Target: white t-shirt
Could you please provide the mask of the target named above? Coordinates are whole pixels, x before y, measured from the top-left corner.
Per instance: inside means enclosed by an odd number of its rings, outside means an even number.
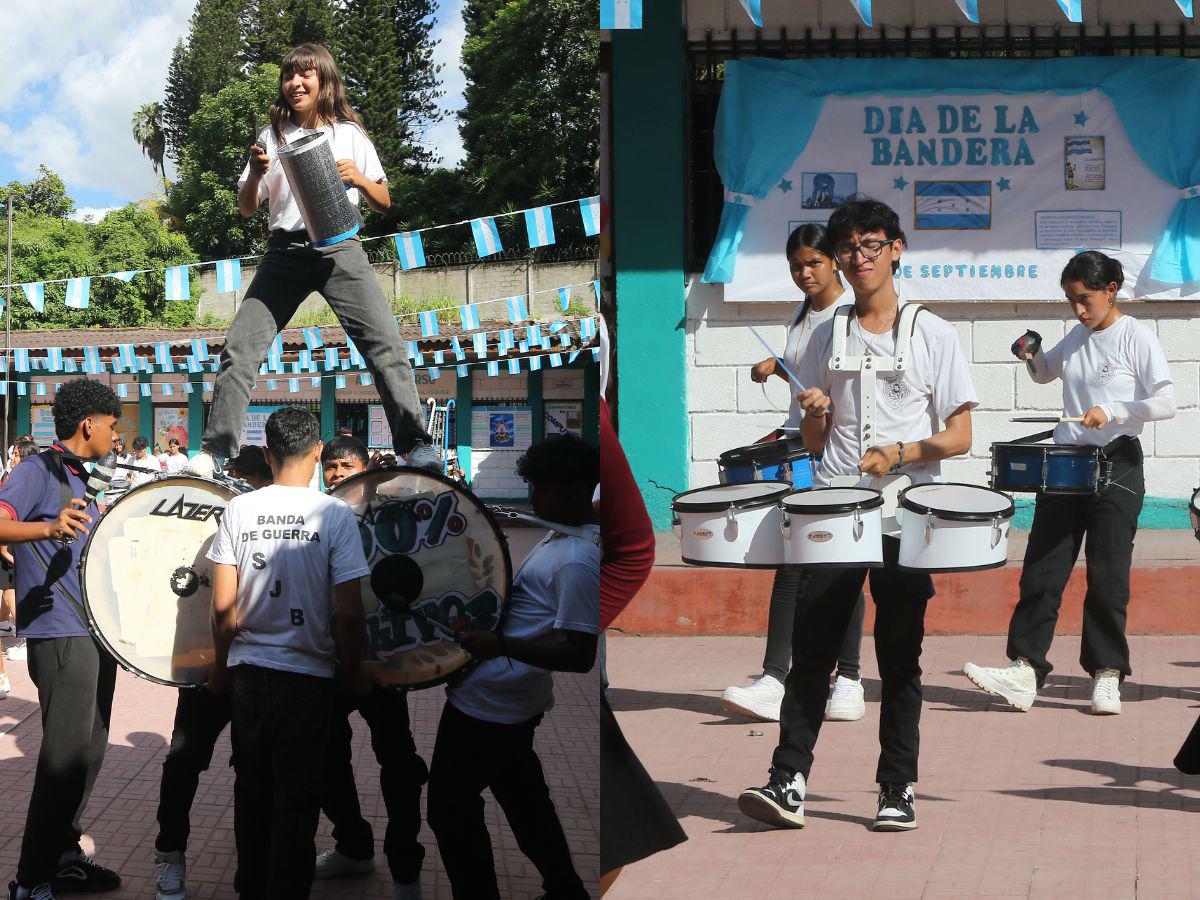
[[[335,674],[335,643],[331,626],[334,613],[333,586],[371,574],[351,508],[341,501],[306,487],[271,485],[229,500],[207,557],[215,563],[236,566],[238,572],[237,631],[230,650],[229,665],[248,664],[330,678]]]
[[[270,230],[301,231],[305,226],[298,206],[294,199],[284,171],[277,158],[278,143],[272,128],[268,126],[257,138],[271,160],[268,170],[259,183],[258,198],[269,200],[269,219],[268,226]],[[335,160],[351,159],[368,180],[385,183],[386,176],[374,146],[364,131],[352,123],[342,122],[335,125],[325,125],[320,130],[330,134],[331,146]],[[284,143],[289,143],[296,137],[311,133],[290,122],[284,126]],[[358,206],[360,191],[353,187],[346,192],[351,205]],[[249,180],[250,168],[248,161],[238,181],[239,190]]]
[[[793,314],[787,333],[787,342],[783,356],[783,360],[793,373],[799,374],[801,361],[808,348],[813,334],[818,326],[832,318],[839,307],[853,303],[853,292],[845,291],[835,302],[825,309],[818,311],[810,310],[807,316],[801,319],[805,303],[799,304]],[[791,399],[786,426],[794,428],[799,427],[803,414],[797,396],[803,390],[789,380],[789,387]]]
[[[964,405],[974,408],[979,402],[955,327],[926,309],[916,316],[911,348],[911,365],[901,373],[877,373],[876,406],[877,446],[924,440],[940,430],[947,417]],[[826,487],[834,475],[859,475],[859,372],[830,370],[827,363],[831,355],[833,320],[816,328],[798,374],[803,384],[820,388],[832,399],[832,422],[815,482]],[[853,315],[846,349],[847,355],[893,356],[895,349],[895,328],[881,335],[864,334]],[[940,477],[940,462],[909,464],[902,470],[917,484],[935,481]]]
[[[161,463],[157,457],[148,453],[142,458],[131,458],[131,464],[146,471],[131,473],[130,482],[132,487],[147,483],[163,471]]]
[[[188,458],[186,454],[182,452],[173,455],[168,452],[161,457],[162,466],[163,470],[169,474],[178,474],[186,469],[188,462]]]
[[[1065,416],[1081,416],[1093,407],[1099,406],[1111,421],[1102,429],[1085,428],[1079,423],[1060,423],[1054,430],[1054,442],[1102,447],[1120,435],[1137,436],[1142,432],[1144,421],[1173,417],[1175,404],[1172,378],[1161,344],[1148,326],[1129,315],[1123,315],[1103,331],[1095,331],[1080,323],[1071,330],[1060,343],[1045,353],[1046,368],[1051,376],[1063,379],[1063,408]],[[1160,402],[1154,404],[1138,403],[1152,397]]]
[[[514,578],[511,600],[500,629],[505,637],[528,639],[544,637],[559,629],[599,635],[600,549],[593,541],[552,532],[533,549]],[[552,672],[505,657],[484,661],[459,680],[447,685],[447,698],[460,712],[485,721],[506,724],[521,723],[551,709],[554,705]],[[599,531],[594,525],[588,530]]]

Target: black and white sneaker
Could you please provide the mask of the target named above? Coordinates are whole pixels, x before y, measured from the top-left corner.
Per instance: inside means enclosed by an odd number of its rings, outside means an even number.
[[[56,900],[55,895],[51,887],[48,883],[43,883],[31,889],[21,889],[16,882],[10,882],[7,896],[9,900]]]
[[[81,852],[59,865],[52,886],[56,894],[105,892],[117,889],[121,884],[120,876],[114,871],[100,865]]]
[[[917,825],[915,813],[915,795],[911,784],[899,783],[885,783],[880,785],[877,814],[871,830],[880,831],[898,831],[915,829]]]
[[[799,773],[792,774],[772,767],[768,784],[763,787],[749,788],[742,792],[738,799],[739,810],[748,817],[779,827],[801,828],[805,825],[803,803],[806,789],[805,778]]]

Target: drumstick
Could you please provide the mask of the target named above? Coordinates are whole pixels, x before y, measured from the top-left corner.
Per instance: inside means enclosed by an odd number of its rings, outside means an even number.
[[[752,325],[747,325],[749,329],[756,338],[771,355],[796,387],[803,391],[804,387],[796,376],[786,364],[780,356],[776,355],[771,347]]]
[[[1082,422],[1085,418],[1081,416],[1072,417],[1035,416],[1031,417],[1020,417],[1012,418],[1011,421],[1017,423],[1061,423]]]

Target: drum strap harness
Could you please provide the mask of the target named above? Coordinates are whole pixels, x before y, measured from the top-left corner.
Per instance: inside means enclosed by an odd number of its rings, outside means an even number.
[[[859,372],[859,455],[865,455],[868,449],[876,444],[877,435],[876,416],[876,372],[903,372],[911,366],[911,344],[917,315],[924,308],[922,304],[908,303],[901,307],[895,331],[895,355],[891,357],[872,356],[868,353],[861,356],[849,356],[847,350],[849,333],[855,308],[849,304],[837,309],[834,316],[832,352],[828,364],[829,370],[837,372]]]

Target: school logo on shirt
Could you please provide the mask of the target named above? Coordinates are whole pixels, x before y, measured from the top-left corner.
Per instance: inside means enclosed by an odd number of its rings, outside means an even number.
[[[885,387],[884,394],[884,398],[888,405],[894,409],[898,409],[908,395],[909,391],[908,387],[902,375],[898,375],[892,378],[886,378],[882,379]]]
[[[1109,383],[1115,374],[1115,367],[1107,360],[1100,364],[1096,371],[1096,379],[1099,384],[1105,385]]]

